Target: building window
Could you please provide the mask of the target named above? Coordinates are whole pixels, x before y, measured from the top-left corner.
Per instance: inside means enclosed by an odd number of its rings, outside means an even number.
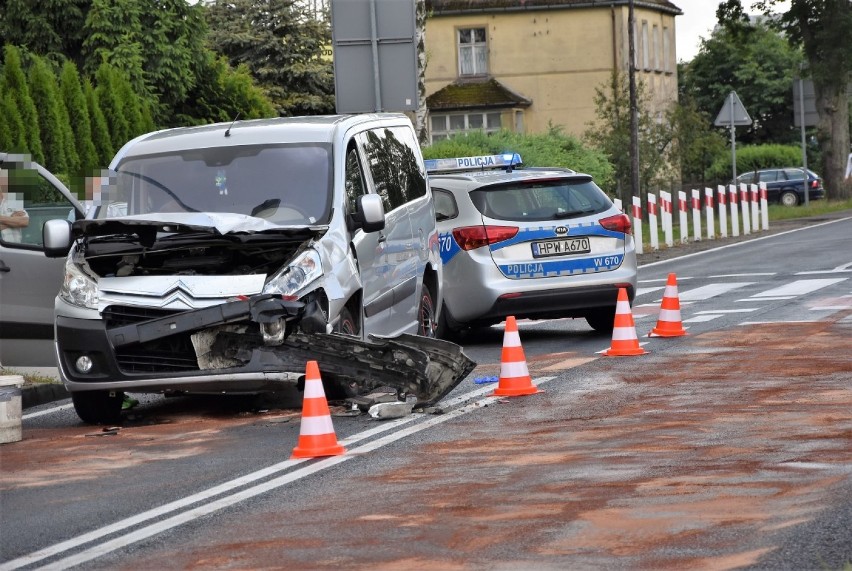
[[[484,75],[488,73],[487,62],[487,53],[486,28],[464,28],[458,30],[459,72],[461,76],[478,75]]]
[[[634,20],[633,40],[634,38],[634,59],[633,63],[634,65],[634,69],[640,69],[641,40],[639,33],[639,28],[638,23]]]
[[[662,50],[663,66],[663,71],[667,73],[671,72],[670,61],[671,63],[670,52],[670,44],[669,27],[663,27],[663,46]]]
[[[488,133],[498,132],[502,128],[501,112],[479,112],[430,114],[430,134],[432,142],[442,140],[456,134],[477,131]]]
[[[652,30],[653,64],[653,69],[660,71],[661,67],[660,42],[659,29],[658,25],[654,25]]]
[[[648,24],[645,20],[642,23],[642,56],[643,66],[642,66],[644,70],[650,70],[650,55],[649,50],[650,46],[649,41]]]

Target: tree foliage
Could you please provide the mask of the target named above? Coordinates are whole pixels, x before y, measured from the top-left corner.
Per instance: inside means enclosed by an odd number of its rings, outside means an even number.
[[[67,111],[70,125],[73,131],[73,137],[76,142],[80,159],[80,174],[89,174],[99,165],[98,154],[93,141],[91,122],[77,66],[67,60],[63,66],[60,78],[60,92]]]
[[[34,56],[28,72],[28,83],[33,102],[36,107],[41,135],[45,160],[45,166],[52,171],[60,173],[70,173],[79,167],[79,158],[70,136],[70,127],[63,101],[60,97],[56,77],[46,61],[40,57]]]
[[[1,92],[7,92],[11,94],[14,106],[20,111],[21,120],[26,138],[25,150],[38,162],[44,162],[44,155],[42,146],[38,115],[35,105],[30,95],[30,89],[23,69],[20,50],[14,46],[7,44],[4,48],[4,58],[2,88]]]
[[[320,58],[321,48],[332,40],[327,20],[317,20],[309,11],[307,3],[298,3],[291,0],[217,0],[206,8],[209,27],[209,43],[213,50],[225,56],[233,66],[245,65],[282,116],[325,113],[334,111],[334,92],[332,63]]]
[[[792,126],[792,111],[793,103],[792,86],[803,56],[779,34],[764,24],[717,27],[709,38],[702,41],[699,53],[683,67],[680,82],[681,97],[687,97],[694,101],[698,110],[714,119],[730,91],[736,91],[753,121],[752,126],[739,128],[738,139],[744,143],[781,142],[792,142],[798,139],[798,131]]]
[[[852,37],[852,3],[848,0],[790,0],[790,8],[774,21],[776,26],[783,31],[792,45],[803,48],[808,66],[807,72],[813,80],[815,93],[815,103],[819,117],[816,135],[820,145],[822,160],[822,174],[828,198],[845,198],[849,188],[843,185],[846,162],[850,147],[850,107],[847,92],[847,86],[852,78],[852,50],[848,39]],[[717,13],[721,22],[730,27],[745,27],[745,22],[741,0],[726,0]],[[761,0],[753,3],[755,7],[767,13],[779,4],[779,0]]]
[[[595,99],[597,121],[591,123],[585,134],[585,140],[603,151],[614,167],[614,177],[618,196],[625,200],[629,199],[631,186],[630,141],[630,110],[628,76],[617,71],[612,72],[609,83],[597,87]],[[637,81],[637,91],[640,189],[648,190],[651,186],[662,184],[664,180],[672,175],[675,162],[671,144],[674,134],[670,123],[656,120],[649,110],[650,102],[643,83]]]
[[[456,135],[423,148],[423,154],[426,159],[498,154],[509,151],[520,153],[525,166],[559,167],[568,168],[591,175],[601,188],[613,195],[613,167],[601,151],[584,145],[576,138],[566,134],[558,127],[551,126],[546,133],[530,134],[513,133],[505,130],[491,134],[476,132]]]
[[[26,46],[28,50],[36,54],[53,57],[58,55],[70,59],[76,63],[81,63],[81,49],[84,35],[83,24],[91,0],[50,0],[50,2],[36,2],[32,0],[0,0],[0,36],[5,43],[21,46]]]

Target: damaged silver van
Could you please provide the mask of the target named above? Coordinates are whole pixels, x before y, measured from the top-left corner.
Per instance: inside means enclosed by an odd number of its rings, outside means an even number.
[[[81,419],[94,423],[115,421],[124,392],[263,392],[302,380],[307,359],[318,359],[326,382],[348,397],[387,383],[426,402],[443,397],[471,368],[457,349],[433,339],[441,304],[441,268],[433,204],[418,143],[410,121],[401,113],[257,120],[166,130],[144,135],[126,143],[113,160],[85,220],[48,222],[43,232],[47,255],[67,256],[64,281],[55,303],[55,339],[59,371]]]

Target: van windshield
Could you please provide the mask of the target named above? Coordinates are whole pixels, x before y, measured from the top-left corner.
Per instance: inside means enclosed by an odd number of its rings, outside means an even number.
[[[275,224],[288,225],[309,225],[326,223],[330,215],[332,184],[331,146],[326,144],[266,145],[207,148],[125,158],[119,165],[102,197],[96,218],[104,218],[125,215],[144,215],[155,213],[206,212],[241,214],[263,218]]]

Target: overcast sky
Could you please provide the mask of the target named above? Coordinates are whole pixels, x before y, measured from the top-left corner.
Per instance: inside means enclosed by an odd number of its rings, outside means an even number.
[[[678,61],[690,61],[698,52],[701,37],[708,38],[716,24],[716,10],[720,2],[719,0],[672,0],[673,3],[681,9],[683,15],[676,17],[676,48]],[[789,9],[789,0],[776,5],[775,12],[784,12]],[[751,10],[752,0],[741,0],[748,13],[758,13]]]

